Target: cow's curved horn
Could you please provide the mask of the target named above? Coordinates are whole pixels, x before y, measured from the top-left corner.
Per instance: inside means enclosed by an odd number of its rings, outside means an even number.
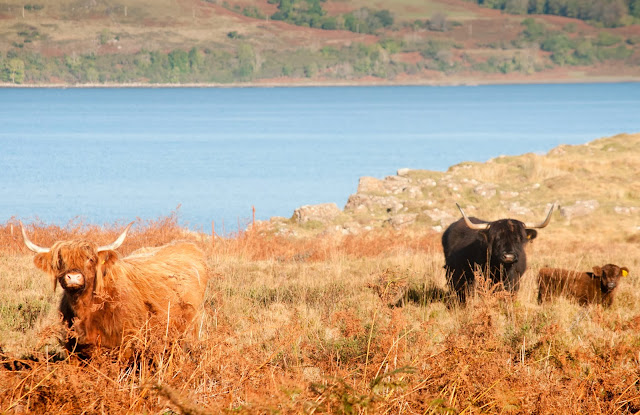
[[[487,223],[482,223],[478,224],[472,223],[458,203],[456,203],[456,205],[460,211],[465,221],[465,222],[470,229],[479,230],[485,230],[489,228],[489,224]]]
[[[538,229],[546,227],[549,223],[554,209],[555,209],[556,204],[554,202],[551,207],[545,220],[541,223],[537,224],[533,224],[525,223],[525,227],[531,229],[538,228]]]
[[[31,241],[28,237],[21,221],[20,220],[20,224],[22,232],[24,242],[27,247],[27,248],[36,253],[45,253],[50,252],[50,248],[44,248],[37,245],[32,242]]]
[[[131,222],[120,235],[115,241],[108,245],[98,247],[97,252],[105,251],[110,250],[114,250],[121,246],[125,239],[130,228],[133,224],[135,222]]]

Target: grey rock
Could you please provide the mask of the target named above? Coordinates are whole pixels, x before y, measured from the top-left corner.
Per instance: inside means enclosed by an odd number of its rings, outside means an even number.
[[[423,193],[421,188],[416,186],[408,186],[403,189],[402,194],[403,194],[412,199],[419,199],[423,197]]]
[[[386,221],[388,223],[395,229],[400,229],[410,225],[416,221],[418,214],[401,214],[393,216]]]
[[[403,192],[406,187],[411,186],[411,180],[405,177],[395,176],[387,176],[384,181],[384,186],[387,192],[393,194],[399,194]]]
[[[500,196],[503,198],[507,199],[511,199],[519,196],[519,192],[513,191],[500,191]]]
[[[436,208],[432,209],[424,210],[423,213],[429,217],[433,222],[439,222],[443,228],[456,221],[459,218],[449,212]]]
[[[533,215],[533,211],[529,208],[521,205],[520,204],[519,202],[513,202],[509,204],[507,208],[511,215],[512,213],[514,217],[524,217],[528,216]]]
[[[473,189],[473,192],[479,196],[480,196],[484,198],[491,198],[495,196],[497,191],[497,187],[495,184],[489,183],[485,183],[477,186]]]
[[[360,178],[357,190],[357,193],[382,193],[386,191],[384,184],[384,181],[373,177],[369,177],[365,176]]]
[[[421,179],[417,181],[421,186],[426,187],[436,187],[437,185],[437,184],[436,180],[429,178],[424,178],[426,179]]]
[[[617,206],[613,208],[613,209],[616,214],[626,215],[628,216],[640,212],[640,208],[638,207],[629,207]]]
[[[294,212],[293,217],[298,223],[305,223],[311,221],[319,221],[323,223],[327,223],[330,222],[342,213],[335,203],[323,203],[325,204],[310,205],[306,205],[296,209]]]
[[[381,209],[388,213],[395,214],[403,208],[403,204],[395,197],[391,196],[384,196],[366,195],[357,193],[350,196],[344,209],[348,211],[365,212],[374,212]]]
[[[575,217],[586,216],[594,212],[599,206],[599,202],[595,200],[587,200],[583,201],[576,201],[574,205],[568,206],[561,206],[559,209],[561,215],[569,220]]]

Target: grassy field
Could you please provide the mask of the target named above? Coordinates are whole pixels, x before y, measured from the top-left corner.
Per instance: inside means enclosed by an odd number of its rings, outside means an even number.
[[[522,190],[516,200],[533,210],[525,220],[540,220],[547,202],[558,200],[563,207],[588,197],[600,203],[592,214],[569,219],[556,210],[549,225],[528,248],[529,267],[518,295],[512,299],[482,283],[464,309],[448,301],[439,232],[425,220],[398,231],[387,225],[346,236],[341,233],[299,229],[298,236],[281,236],[269,222],[226,239],[191,233],[179,227],[175,216],[138,224],[119,251],[123,254],[178,239],[191,239],[205,250],[211,274],[200,338],[172,339],[148,329],[130,341],[136,346],[133,356],[105,352],[86,362],[63,353],[58,344],[57,303],[60,293],[53,292],[49,279],[32,265],[32,255],[24,249],[15,219],[0,226],[0,343],[3,363],[0,370],[0,413],[151,413],[312,413],[358,414],[523,413],[554,414],[562,413],[629,414],[640,411],[640,260],[638,212],[617,214],[616,206],[639,207],[640,135],[622,135],[579,146],[563,146],[544,156],[531,154],[453,166],[448,172],[412,172],[413,179],[435,178],[432,199],[444,210],[455,201],[478,206],[473,214],[490,219],[512,215],[503,203],[505,195],[484,199],[446,185],[447,180],[469,178],[496,183],[500,191]],[[534,277],[541,266],[554,266],[585,270],[607,262],[629,267],[630,275],[622,280],[612,308],[582,307],[565,298],[538,306]],[[122,224],[103,227],[82,224],[63,228],[39,223],[29,229],[32,241],[45,246],[56,240],[80,237],[103,243],[116,237]],[[384,298],[396,284],[410,287],[401,307],[389,307]],[[461,191],[460,199],[437,192]],[[529,183],[542,183],[526,194]]]

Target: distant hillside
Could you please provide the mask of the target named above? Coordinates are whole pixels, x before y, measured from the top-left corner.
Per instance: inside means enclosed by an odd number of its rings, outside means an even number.
[[[443,172],[401,169],[397,175],[381,179],[369,177],[361,177],[356,195],[352,194],[343,210],[331,205],[309,206],[298,209],[291,219],[272,219],[271,224],[278,232],[302,235],[321,232],[333,232],[351,234],[381,227],[439,233],[461,216],[455,204],[459,202],[468,214],[489,220],[509,217],[531,222],[541,221],[551,203],[557,203],[558,209],[553,217],[553,226],[544,232],[567,234],[597,235],[618,241],[637,241],[640,228],[640,182],[636,179],[640,174],[640,134],[623,134],[576,146],[562,145],[543,155],[530,153],[518,156],[500,156],[484,163],[470,162],[458,164]]]
[[[495,9],[502,10],[511,14],[548,14],[576,18],[608,27],[617,27],[630,24],[640,17],[640,0],[586,0],[582,1],[570,0],[492,0],[475,0],[478,4]]]
[[[521,10],[504,6],[504,11],[485,8],[473,1],[453,0],[401,1],[327,0],[178,0],[42,0],[32,3],[0,2],[0,83],[13,84],[318,84],[367,83],[434,84],[561,81],[640,80],[640,28],[633,4],[629,3],[613,27],[604,27],[600,20],[587,21],[562,16],[510,14]]]

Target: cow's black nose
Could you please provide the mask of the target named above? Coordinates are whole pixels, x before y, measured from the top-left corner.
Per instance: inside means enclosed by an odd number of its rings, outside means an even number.
[[[510,264],[516,262],[518,258],[516,254],[514,253],[503,253],[501,258],[503,263]]]
[[[616,283],[614,282],[609,282],[607,285],[609,289],[614,289],[616,287]]]

